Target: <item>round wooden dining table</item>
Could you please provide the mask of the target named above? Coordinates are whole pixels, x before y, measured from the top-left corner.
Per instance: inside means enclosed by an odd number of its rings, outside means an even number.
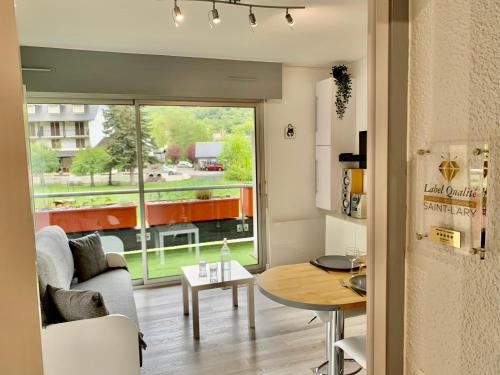
[[[341,285],[341,280],[348,280],[352,276],[347,272],[327,271],[314,266],[308,263],[301,263],[272,268],[264,272],[259,276],[257,284],[261,292],[270,299],[287,306],[319,312],[326,324],[326,346],[328,375],[343,375],[344,357],[342,350],[334,346],[335,342],[344,338],[344,318],[351,311],[362,309],[366,307],[366,297],[358,294],[354,291]]]

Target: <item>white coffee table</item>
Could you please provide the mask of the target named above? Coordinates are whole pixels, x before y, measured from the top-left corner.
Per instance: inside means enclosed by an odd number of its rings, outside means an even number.
[[[191,290],[192,304],[193,334],[195,339],[199,339],[200,335],[199,330],[199,316],[198,293],[201,290],[227,287],[232,285],[233,301],[233,306],[238,307],[238,285],[247,284],[247,298],[248,324],[251,329],[255,328],[254,297],[254,279],[253,275],[237,262],[233,260],[231,263],[231,272],[224,272],[224,278],[221,272],[221,265],[219,261],[218,266],[218,282],[210,282],[210,273],[208,264],[207,266],[207,277],[199,277],[199,266],[197,265],[182,267],[182,275],[183,307],[185,315],[189,315],[188,286]]]

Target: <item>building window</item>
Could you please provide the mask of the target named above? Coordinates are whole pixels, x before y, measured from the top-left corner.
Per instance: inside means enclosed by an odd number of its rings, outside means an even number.
[[[75,122],[75,135],[77,136],[81,136],[85,135],[85,129],[84,122]]]
[[[76,139],[76,148],[85,148],[85,139]]]
[[[60,123],[58,122],[51,122],[50,124],[51,132],[51,136],[60,136]]]
[[[72,112],[75,114],[84,114],[85,112],[85,105],[72,105]]]
[[[33,104],[28,104],[27,106],[27,110],[28,114],[35,114],[36,112],[36,106]]]
[[[60,149],[61,147],[61,141],[58,139],[53,139],[51,140],[52,148],[55,149]]]
[[[35,137],[37,134],[37,125],[33,123],[31,123],[29,127],[30,135],[31,137]]]
[[[47,109],[49,114],[60,114],[61,110],[60,107],[62,106],[55,104],[49,104]]]
[[[37,130],[37,136],[39,137],[43,137],[44,135],[44,129],[43,125],[38,125]]]

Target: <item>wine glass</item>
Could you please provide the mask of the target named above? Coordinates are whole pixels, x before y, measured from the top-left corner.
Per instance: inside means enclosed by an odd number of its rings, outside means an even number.
[[[354,273],[354,264],[359,260],[360,254],[359,248],[355,247],[346,247],[345,254],[346,256],[349,260],[351,264],[351,266],[350,273]]]

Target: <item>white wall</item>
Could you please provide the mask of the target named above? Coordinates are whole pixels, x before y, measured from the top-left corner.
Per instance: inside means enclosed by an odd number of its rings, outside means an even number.
[[[466,1],[444,0],[411,0],[409,99],[409,161],[414,164],[416,151],[432,142],[439,141],[485,140],[490,146],[489,167],[487,251],[487,259],[481,262],[477,256],[465,256],[428,241],[416,241],[414,237],[416,201],[414,193],[417,183],[414,168],[410,168],[410,242],[407,254],[406,351],[406,367],[408,375],[416,375],[420,369],[424,375],[460,375],[473,374],[498,375],[500,371],[500,187],[500,175],[497,170],[500,163],[499,87],[500,67],[498,60],[500,49],[498,37],[498,19],[500,12],[499,0]]]
[[[268,263],[273,266],[307,261],[312,258],[324,255],[324,213],[315,207],[314,161],[315,157],[315,82],[329,77],[330,69],[293,67],[283,66],[283,98],[279,100],[268,100],[265,105],[265,141],[268,206],[267,218],[268,232]],[[296,127],[296,139],[287,141],[284,137],[284,128],[290,123]]]
[[[0,308],[0,374],[35,375],[42,375],[42,363],[37,283],[35,269],[34,232],[31,210],[26,147],[23,114],[23,97],[18,44],[13,0],[2,0],[0,4],[0,50],[2,54],[0,61],[0,125],[2,132],[0,139],[0,169],[2,173],[0,189],[0,292],[1,299]]]

